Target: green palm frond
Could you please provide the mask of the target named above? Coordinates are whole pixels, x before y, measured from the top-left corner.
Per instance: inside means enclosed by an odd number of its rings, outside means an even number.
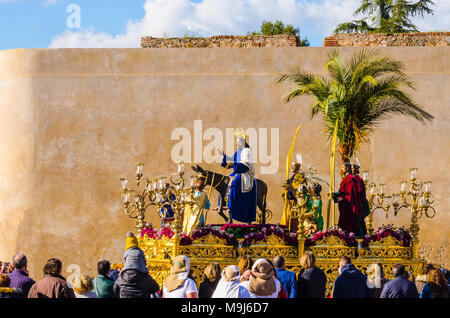
[[[348,145],[350,153],[359,147],[360,143],[367,141],[378,122],[395,114],[404,115],[424,123],[430,122],[434,117],[414,102],[404,89],[415,89],[414,85],[403,71],[403,66],[401,62],[388,57],[379,56],[377,49],[361,49],[345,60],[341,52],[337,50],[330,50],[328,62],[324,65],[329,77],[315,75],[304,71],[297,67],[290,68],[295,72],[279,75],[277,83],[288,81],[295,84],[296,88],[285,97],[286,102],[292,101],[295,97],[303,95],[313,96],[315,101],[311,108],[310,119],[321,113],[325,124],[325,130],[329,138],[333,135],[336,120],[339,120],[337,136],[339,143]]]

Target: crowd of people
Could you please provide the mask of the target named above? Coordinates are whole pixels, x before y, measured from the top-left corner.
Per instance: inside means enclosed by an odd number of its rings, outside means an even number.
[[[416,277],[401,264],[394,265],[392,269],[393,279],[389,280],[385,277],[382,263],[375,263],[368,266],[366,275],[356,268],[349,257],[344,256],[339,259],[339,274],[333,285],[332,291],[328,296],[326,290],[327,278],[325,274],[315,263],[315,256],[309,251],[300,258],[300,271],[296,273],[286,269],[285,260],[282,256],[277,256],[272,260],[261,258],[254,261],[248,256],[241,257],[237,265],[230,265],[222,269],[218,263],[210,263],[203,272],[203,281],[198,286],[192,274],[189,258],[181,254],[174,258],[169,276],[161,287],[148,273],[144,252],[139,248],[137,238],[129,231],[126,240],[126,244],[122,269],[112,268],[109,260],[100,260],[97,265],[98,275],[94,278],[82,274],[76,275],[69,282],[62,275],[62,262],[55,258],[49,259],[43,269],[44,277],[36,281],[29,277],[26,257],[22,252],[14,255],[12,266],[2,263],[0,277],[0,298],[326,298],[448,298],[450,294],[449,273],[446,269],[437,268],[430,264],[425,265],[422,274]]]

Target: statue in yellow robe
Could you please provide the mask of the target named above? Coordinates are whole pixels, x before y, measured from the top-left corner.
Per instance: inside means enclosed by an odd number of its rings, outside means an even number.
[[[186,205],[183,218],[183,226],[182,231],[188,235],[192,234],[193,230],[197,227],[204,225],[204,209],[208,210],[210,207],[210,202],[208,198],[207,194],[202,191],[205,187],[204,180],[204,176],[200,175],[197,177],[197,181],[195,185],[195,189],[193,195],[193,203]]]

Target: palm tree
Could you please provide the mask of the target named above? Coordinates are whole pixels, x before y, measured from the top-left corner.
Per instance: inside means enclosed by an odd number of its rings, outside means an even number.
[[[434,117],[417,105],[403,89],[408,88],[414,89],[414,85],[402,70],[402,63],[387,57],[378,56],[377,49],[362,49],[351,56],[348,60],[344,60],[341,52],[337,50],[329,50],[329,61],[325,64],[325,68],[328,72],[328,77],[311,74],[303,71],[298,67],[292,69],[292,73],[280,75],[277,81],[278,83],[288,81],[295,83],[297,87],[286,96],[285,101],[289,102],[299,95],[312,95],[315,100],[312,106],[310,117],[312,118],[321,113],[325,122],[328,138],[332,137],[337,122],[337,134],[342,162],[348,161],[361,143],[369,140],[369,136],[378,122],[389,117],[394,114],[402,114],[413,118],[423,123],[431,121]]]

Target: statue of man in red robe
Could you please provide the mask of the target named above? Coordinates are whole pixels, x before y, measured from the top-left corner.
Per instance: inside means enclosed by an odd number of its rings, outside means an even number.
[[[360,180],[352,175],[352,166],[349,162],[345,162],[340,169],[341,181],[339,192],[335,193],[333,197],[338,204],[340,214],[338,224],[340,228],[348,233],[352,232],[357,236],[364,236],[366,232],[364,220],[365,199],[366,201],[364,184],[359,182]]]

